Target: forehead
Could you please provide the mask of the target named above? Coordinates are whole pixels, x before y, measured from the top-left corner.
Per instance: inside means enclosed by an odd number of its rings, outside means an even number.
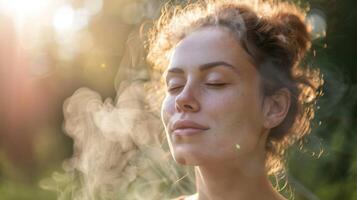
[[[237,65],[242,66],[252,65],[250,61],[250,57],[243,48],[238,40],[227,28],[221,27],[206,27],[195,31],[191,33],[178,43],[174,50],[170,60],[169,68],[176,67],[196,67],[206,63],[221,61],[227,62],[233,65]]]

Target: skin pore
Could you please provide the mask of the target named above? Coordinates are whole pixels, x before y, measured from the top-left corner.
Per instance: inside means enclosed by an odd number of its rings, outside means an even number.
[[[184,38],[175,48],[172,54],[168,68],[165,75],[167,90],[165,99],[162,106],[162,118],[173,157],[179,164],[195,166],[198,200],[235,200],[239,199],[260,200],[279,200],[284,199],[270,184],[265,167],[266,140],[270,129],[278,125],[286,116],[290,103],[290,93],[283,89],[269,97],[263,97],[261,87],[261,77],[250,57],[242,47],[239,42],[227,28],[221,27],[206,27],[195,31]]]

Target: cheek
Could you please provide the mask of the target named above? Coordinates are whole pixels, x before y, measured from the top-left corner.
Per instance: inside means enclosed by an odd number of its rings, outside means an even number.
[[[211,113],[212,117],[227,120],[239,121],[253,119],[261,115],[259,99],[258,95],[252,92],[247,92],[241,91],[243,92],[233,92],[214,98],[210,98],[209,102],[210,106],[209,106]]]
[[[260,134],[262,123],[262,114],[260,110],[259,96],[252,92],[243,92],[237,93],[228,94],[219,98],[211,98],[210,114],[212,121],[215,125],[218,131],[222,134],[227,136],[223,138],[225,143],[226,140],[233,141],[239,141],[251,143],[245,140],[253,139]]]
[[[166,126],[167,128],[171,116],[174,114],[175,110],[175,103],[173,98],[168,96],[167,95],[163,101],[161,109],[161,119],[166,129]]]

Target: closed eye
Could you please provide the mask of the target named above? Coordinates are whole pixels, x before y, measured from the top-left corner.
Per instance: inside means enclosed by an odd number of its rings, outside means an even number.
[[[181,86],[173,86],[168,88],[169,93],[170,92],[174,92],[179,90],[184,87],[180,85]]]
[[[229,84],[227,83],[205,83],[206,86],[212,88],[221,88]],[[183,85],[176,85],[178,86],[174,86],[168,87],[168,92],[172,93],[176,92],[180,90],[185,86]]]
[[[213,87],[218,87],[216,88],[221,87],[228,85],[227,83],[205,83],[206,86]]]

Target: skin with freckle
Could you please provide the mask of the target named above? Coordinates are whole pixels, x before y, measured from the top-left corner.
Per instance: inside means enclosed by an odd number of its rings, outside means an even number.
[[[168,91],[162,107],[162,118],[167,130],[176,121],[180,119],[191,120],[210,128],[195,136],[183,137],[177,136],[168,131],[166,136],[169,140],[171,151],[175,160],[182,164],[197,165],[207,164],[211,162],[229,162],[249,156],[252,151],[261,150],[264,138],[262,134],[263,127],[262,120],[262,100],[260,92],[260,77],[256,69],[249,61],[248,56],[240,45],[227,29],[220,27],[212,27],[198,30],[181,41],[176,48],[171,58],[166,79]],[[200,66],[218,61],[227,63],[232,66],[217,65],[205,70],[199,70]],[[183,108],[184,104],[192,105],[192,109]],[[236,144],[241,145],[241,150],[237,154]],[[180,72],[169,72],[173,69],[180,69]]]
[[[322,85],[318,70],[300,67],[300,62],[310,47],[311,41],[309,30],[304,18],[303,12],[293,5],[287,3],[258,1],[214,0],[210,1],[199,1],[183,8],[175,8],[172,13],[165,10],[150,34],[148,60],[155,69],[164,72],[163,77],[165,84],[165,96],[161,109],[161,118],[164,125],[171,153],[175,161],[183,165],[195,166],[196,186],[197,193],[189,199],[208,200],[235,200],[239,199],[260,200],[280,200],[284,199],[270,182],[268,176],[284,171],[283,162],[284,151],[293,143],[300,140],[309,133],[310,121],[313,117],[318,88]]]

